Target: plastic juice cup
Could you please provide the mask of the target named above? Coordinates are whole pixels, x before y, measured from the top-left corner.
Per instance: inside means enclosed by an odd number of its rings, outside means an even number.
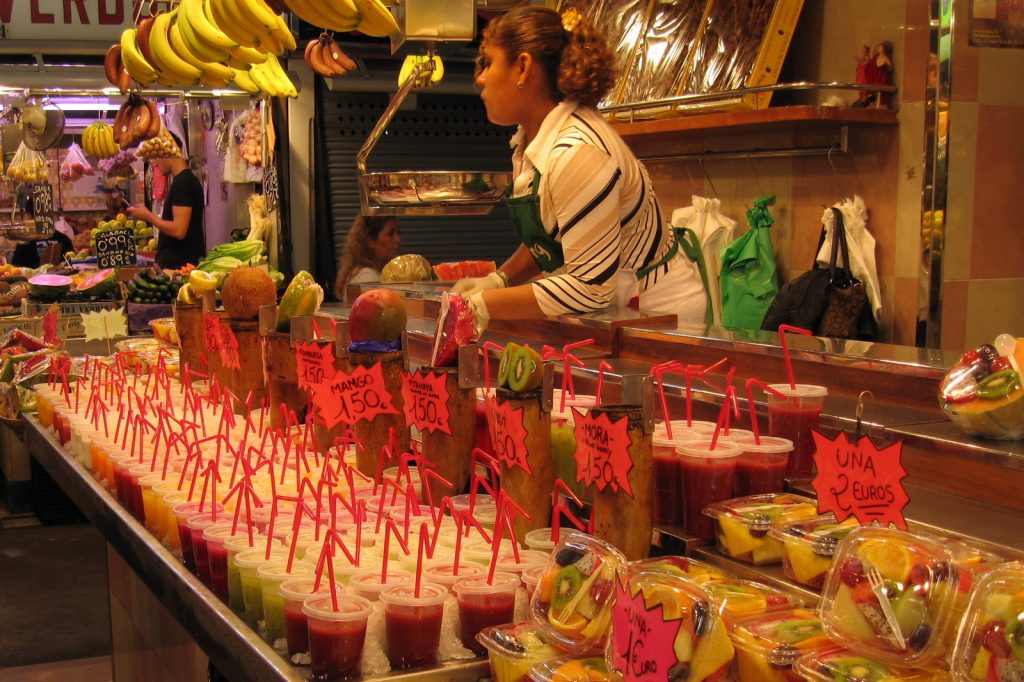
[[[477,494],[473,503],[474,510],[491,508],[496,510],[496,501],[491,495],[485,494]],[[470,507],[471,498],[471,494],[461,494],[450,498],[451,506],[457,511],[461,511]]]
[[[336,680],[355,679],[360,677],[363,646],[365,640],[367,621],[371,608],[368,600],[352,595],[337,595],[338,609],[334,608],[331,596],[313,595],[304,602],[302,611],[306,614],[309,638],[312,680]]]
[[[130,513],[135,517],[134,503],[134,499],[131,488],[131,480],[129,470],[134,466],[138,465],[137,459],[128,455],[124,455],[113,460],[114,490],[119,503]]]
[[[546,573],[546,565],[536,565],[524,569],[521,574],[521,580],[525,588],[528,599],[531,599],[541,578]]]
[[[509,624],[486,628],[477,635],[477,640],[487,649],[493,682],[518,682],[531,679],[530,670],[535,664],[558,657],[561,653],[545,641],[530,621],[521,623]]]
[[[41,425],[45,428],[50,428],[53,423],[54,408],[53,401],[55,394],[47,386],[44,390],[42,387],[36,389],[37,395],[36,401],[37,407],[37,417]]]
[[[303,610],[303,602],[312,595],[329,595],[330,587],[326,579],[322,580],[318,590],[313,590],[316,582],[314,577],[295,577],[283,581],[278,587],[283,606],[285,636],[289,657],[309,651],[309,641],[307,617]],[[341,594],[345,587],[337,583],[335,585],[337,594]]]
[[[515,553],[511,551],[503,551],[499,554],[496,565],[496,570],[507,573],[512,573],[522,577],[522,572],[526,569],[534,566],[545,565],[550,557],[550,553],[537,550],[533,550],[519,549],[519,561],[516,561]]]
[[[486,627],[509,623],[514,619],[515,593],[520,584],[520,578],[514,574],[495,571],[489,584],[486,575],[465,577],[458,580],[452,585],[458,601],[460,620],[460,634],[463,645],[478,654],[486,653],[485,647],[477,640],[476,635]]]
[[[454,560],[454,548],[448,547],[438,544],[434,549],[433,557],[424,557],[424,563],[431,562],[439,562],[451,565]],[[416,552],[411,552],[409,556],[404,556],[399,562],[399,567],[410,572],[415,573],[418,561],[418,557]]]
[[[153,473],[149,463],[132,465],[128,470],[131,500],[131,508],[137,520],[145,525],[145,509],[142,494],[141,479]]]
[[[208,547],[205,535],[205,529],[231,518],[222,510],[218,512],[205,511],[189,517],[185,522],[190,534],[196,568],[195,573],[206,587],[212,589]]]
[[[464,542],[461,554],[466,560],[472,561],[481,564],[488,567],[493,557],[493,549],[489,546],[482,543],[474,542]],[[502,540],[498,554],[512,553],[512,546],[512,542],[507,540]]]
[[[155,485],[163,481],[162,475],[158,472],[142,476],[139,480],[139,484],[142,500],[145,522],[146,526],[158,537],[163,537],[159,531],[160,527],[160,511],[157,499],[157,494],[154,490]]]
[[[178,531],[183,559],[183,562],[190,572],[196,575],[196,569],[194,549],[192,542],[192,531],[187,525],[189,517],[199,514],[210,509],[210,502],[206,503],[201,511],[201,501],[192,501],[182,502],[174,506],[172,510]]]
[[[176,518],[173,513],[173,507],[187,501],[187,491],[175,491],[163,495],[161,499],[162,509],[162,523],[166,528],[166,538],[169,545],[172,549],[181,551],[181,541]]]
[[[313,576],[313,571],[309,566],[294,561],[291,572],[287,571],[287,560],[267,563],[257,569],[257,574],[261,584],[266,632],[265,640],[272,645],[278,640],[285,637],[284,606],[284,601],[278,587],[285,581],[292,578],[309,577]]]
[[[736,496],[743,496],[764,493],[778,493],[784,490],[786,473],[794,444],[788,439],[770,436],[760,436],[760,443],[756,443],[753,435],[737,434],[733,431],[728,438],[733,442],[741,445],[745,448],[736,464]]]
[[[481,564],[460,559],[457,575],[454,571],[453,562],[444,560],[428,561],[423,568],[423,580],[445,587],[449,593],[454,594],[452,587],[456,581],[464,577],[484,575],[486,570]]]
[[[769,435],[788,439],[793,442],[794,448],[790,458],[787,476],[799,478],[810,478],[814,473],[813,457],[815,446],[811,430],[819,428],[820,417],[827,388],[818,385],[798,384],[794,388],[787,384],[774,384],[769,386],[785,395],[784,399],[769,393],[767,397]]]
[[[528,531],[524,537],[524,542],[529,549],[550,553],[557,544],[551,538],[552,529],[548,527]]]
[[[399,569],[393,569],[389,567],[386,578],[386,583],[381,582],[382,569],[362,569],[355,571],[350,575],[347,585],[348,592],[362,597],[370,601],[377,601],[381,592],[389,586],[410,584],[414,582],[414,575],[407,571]]]
[[[693,440],[676,448],[680,465],[681,489],[684,505],[684,520],[683,527],[686,534],[701,539],[709,540],[715,537],[714,522],[703,514],[703,508],[713,503],[734,497],[736,463],[743,448],[719,437],[715,450],[710,449],[711,439]]]
[[[204,535],[209,560],[210,584],[211,589],[225,604],[229,604],[228,573],[228,552],[225,542],[234,535],[231,530],[231,521],[211,525],[204,530]]]
[[[234,561],[238,568],[244,605],[245,618],[250,627],[258,631],[259,622],[264,619],[264,612],[262,598],[262,587],[257,572],[259,567],[271,562],[287,558],[286,549],[283,553],[279,544],[272,551],[270,560],[266,559],[264,547],[248,550],[241,552],[234,557]]]
[[[402,669],[436,664],[445,602],[448,592],[444,587],[423,581],[420,586],[420,592],[418,597],[412,584],[392,585],[380,593],[380,600],[384,605],[386,637],[386,653],[392,667]]]
[[[235,560],[238,554],[255,549],[265,550],[266,537],[260,535],[254,531],[253,538],[253,545],[249,545],[247,530],[239,526],[238,532],[225,540],[224,545],[227,555],[227,571],[228,603],[231,610],[243,618],[246,614],[240,569]]]
[[[94,478],[99,481],[105,480],[106,470],[106,453],[110,446],[110,440],[98,434],[91,442],[89,447],[91,466],[91,472]]]
[[[680,526],[682,511],[680,504],[680,477],[676,451],[676,441],[663,434],[652,438],[653,479],[654,483],[653,522],[660,526]]]

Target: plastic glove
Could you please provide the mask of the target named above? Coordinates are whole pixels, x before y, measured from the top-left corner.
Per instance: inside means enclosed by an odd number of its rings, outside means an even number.
[[[489,323],[490,319],[490,315],[486,304],[483,297],[484,291],[479,291],[467,297],[466,300],[473,312],[474,328],[477,340],[481,338]]]
[[[492,272],[484,277],[468,278],[464,278],[457,281],[453,286],[451,292],[459,294],[466,298],[476,293],[505,287],[505,280],[496,272]]]

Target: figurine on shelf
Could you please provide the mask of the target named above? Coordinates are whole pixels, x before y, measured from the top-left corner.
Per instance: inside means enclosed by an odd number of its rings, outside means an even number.
[[[867,66],[871,58],[871,50],[869,45],[863,45],[857,60],[855,83],[859,85],[868,85],[867,72]],[[863,103],[871,93],[867,90],[859,90],[858,97],[853,106],[859,108],[865,106]]]
[[[875,48],[873,55],[862,64],[858,61],[857,82],[865,84],[891,86],[893,81],[892,44],[888,41],[882,41]],[[885,108],[890,108],[892,100],[892,93],[886,92],[874,92],[866,91],[861,93],[861,97],[851,106],[857,108],[865,108],[875,104],[876,99],[880,97],[880,105]],[[863,81],[861,80],[863,72]]]

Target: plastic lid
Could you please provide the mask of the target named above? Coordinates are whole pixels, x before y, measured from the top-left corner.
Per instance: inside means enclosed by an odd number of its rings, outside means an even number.
[[[499,594],[515,590],[521,583],[517,574],[495,571],[490,584],[486,574],[461,577],[452,584],[452,591],[457,595],[476,595]]]
[[[614,598],[614,583],[618,568],[628,562],[622,552],[603,540],[582,534],[569,534],[555,547],[539,583],[531,598],[531,619],[547,638],[565,650],[577,653],[585,653],[605,639],[610,623],[608,611]],[[583,598],[588,600],[583,608],[579,608]]]
[[[673,435],[679,430],[686,430],[691,429],[697,431],[701,431],[709,434],[713,433],[717,425],[715,421],[693,420],[689,422],[683,418],[678,420],[671,420],[669,423],[672,429]],[[663,420],[655,421],[654,432],[655,435],[662,433],[667,434],[667,427]]]
[[[319,589],[313,590],[316,583],[316,577],[307,575],[305,576],[297,576],[283,581],[279,586],[279,592],[283,598],[289,601],[303,601],[308,597],[314,594],[329,594],[330,587],[325,575],[321,580]],[[344,586],[336,581],[335,585],[339,593],[344,590]]]
[[[544,639],[542,634],[527,620],[520,623],[499,625],[485,628],[476,634],[476,638],[488,651],[493,661],[495,657],[526,660],[537,662],[559,656],[559,652]]]
[[[715,449],[711,450],[711,438],[705,436],[703,438],[691,440],[677,446],[676,453],[682,457],[706,460],[710,459],[723,460],[738,457],[744,451],[742,446],[733,443],[721,435],[715,444]]]
[[[406,606],[426,606],[443,604],[448,595],[448,591],[444,586],[428,582],[421,582],[419,596],[415,596],[415,585],[406,583],[386,586],[379,594],[379,599],[386,604]]]
[[[352,621],[365,620],[369,615],[371,608],[371,603],[366,599],[352,594],[337,594],[337,609],[334,608],[332,597],[317,594],[308,598],[303,603],[302,612],[308,616],[324,620],[343,621]]]
[[[595,657],[578,658],[569,656],[551,659],[534,665],[530,671],[530,679],[539,682],[586,682],[590,680],[612,680],[605,658]]]
[[[257,574],[261,580],[281,582],[292,578],[311,575],[313,574],[313,570],[307,565],[302,565],[299,561],[294,561],[292,567],[291,571],[287,571],[287,560],[273,561],[258,567]]]
[[[515,554],[510,551],[507,552],[503,551],[499,554],[497,563],[498,570],[515,571],[520,571],[526,568],[539,565],[545,565],[550,557],[549,553],[538,550],[524,549],[519,549],[519,561],[516,561]]]
[[[814,554],[824,557],[833,557],[839,541],[860,525],[853,516],[840,523],[836,521],[834,514],[830,513],[808,518],[785,521],[775,525],[768,531],[770,536],[785,543],[794,542],[807,545]]]
[[[240,523],[236,534],[225,540],[224,544],[228,551],[239,553],[255,549],[265,549],[267,538],[254,529],[253,534],[253,544],[250,545],[247,531],[244,525]],[[275,540],[274,545],[280,544]]]
[[[414,576],[409,571],[389,569],[386,576],[387,583],[381,583],[381,570],[376,568],[368,569],[360,569],[353,572],[348,583],[350,589],[366,593],[378,594],[389,586],[407,584],[413,582]]]
[[[786,493],[767,493],[736,498],[712,504],[704,509],[703,513],[716,519],[726,517],[742,523],[755,532],[766,532],[774,525],[789,520],[817,515],[817,504],[815,500],[804,496]]]
[[[849,646],[873,658],[897,666],[916,667],[940,654],[943,648],[942,637],[957,590],[959,575],[952,554],[941,542],[923,535],[876,527],[859,527],[850,532],[838,545],[822,591],[821,611],[826,630],[835,641],[850,642]]]
[[[755,581],[727,578],[706,581],[703,585],[711,594],[718,609],[727,617],[734,618],[751,616],[781,609],[803,606],[803,600],[796,596],[775,589],[768,585]]]
[[[732,430],[727,438],[737,444],[742,445],[745,453],[762,453],[766,454],[783,453],[789,453],[793,451],[794,445],[792,441],[788,439],[774,436],[760,435],[759,442],[755,438],[753,432],[736,434],[736,430]]]
[[[821,621],[813,611],[800,608],[773,612],[736,622],[730,636],[735,646],[761,658],[775,669],[790,667],[798,658],[809,650],[834,646],[825,633]]]
[[[429,560],[423,568],[423,576],[433,582],[449,587],[457,580],[464,577],[480,575],[486,570],[481,564],[460,559],[458,575],[454,574],[454,567],[452,561],[442,560]]]
[[[999,566],[979,579],[972,592],[953,650],[951,671],[957,680],[982,680],[991,666],[1024,669],[1024,650],[1019,643],[1024,625],[1024,562],[1014,562]],[[981,671],[983,676],[979,677],[974,671]]]
[[[637,570],[661,572],[671,575],[682,575],[698,582],[702,582],[709,579],[726,578],[727,574],[716,567],[694,559],[678,556],[663,556],[634,561],[629,564]]]
[[[792,669],[805,680],[812,682],[833,682],[838,679],[849,680],[853,679],[876,680],[884,680],[888,682],[933,682],[938,679],[943,679],[941,667],[929,669],[921,668],[910,669],[897,666],[839,647],[835,647],[811,652],[797,660]]]
[[[256,568],[266,563],[276,561],[287,558],[287,548],[280,545],[274,545],[271,550],[270,560],[266,558],[266,547],[255,548],[240,552],[235,557],[235,563],[241,568]]]
[[[526,533],[524,537],[525,544],[532,549],[537,549],[543,551],[549,551],[554,548],[556,544],[551,538],[552,529],[548,527],[533,530]]]
[[[787,396],[804,398],[815,397],[823,397],[829,394],[826,387],[818,385],[802,384],[796,384],[794,388],[787,383],[770,384],[769,387]],[[769,393],[768,398],[774,398],[773,394]]]

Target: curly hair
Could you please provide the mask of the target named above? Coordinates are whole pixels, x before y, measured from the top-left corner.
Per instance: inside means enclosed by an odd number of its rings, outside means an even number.
[[[384,264],[377,261],[369,244],[370,239],[376,239],[384,228],[391,222],[396,220],[394,216],[365,216],[359,215],[354,220],[347,236],[343,254],[339,266],[335,287],[335,292],[339,300],[344,300],[344,289],[349,280],[358,270],[365,267],[380,270]]]
[[[584,18],[579,18],[569,31],[563,26],[562,15],[551,9],[539,6],[524,6],[512,10],[492,21],[483,31],[483,40],[503,49],[510,62],[519,54],[528,53],[541,66],[554,101],[570,99],[588,106],[596,106],[612,88],[616,77],[615,58],[605,38]]]

